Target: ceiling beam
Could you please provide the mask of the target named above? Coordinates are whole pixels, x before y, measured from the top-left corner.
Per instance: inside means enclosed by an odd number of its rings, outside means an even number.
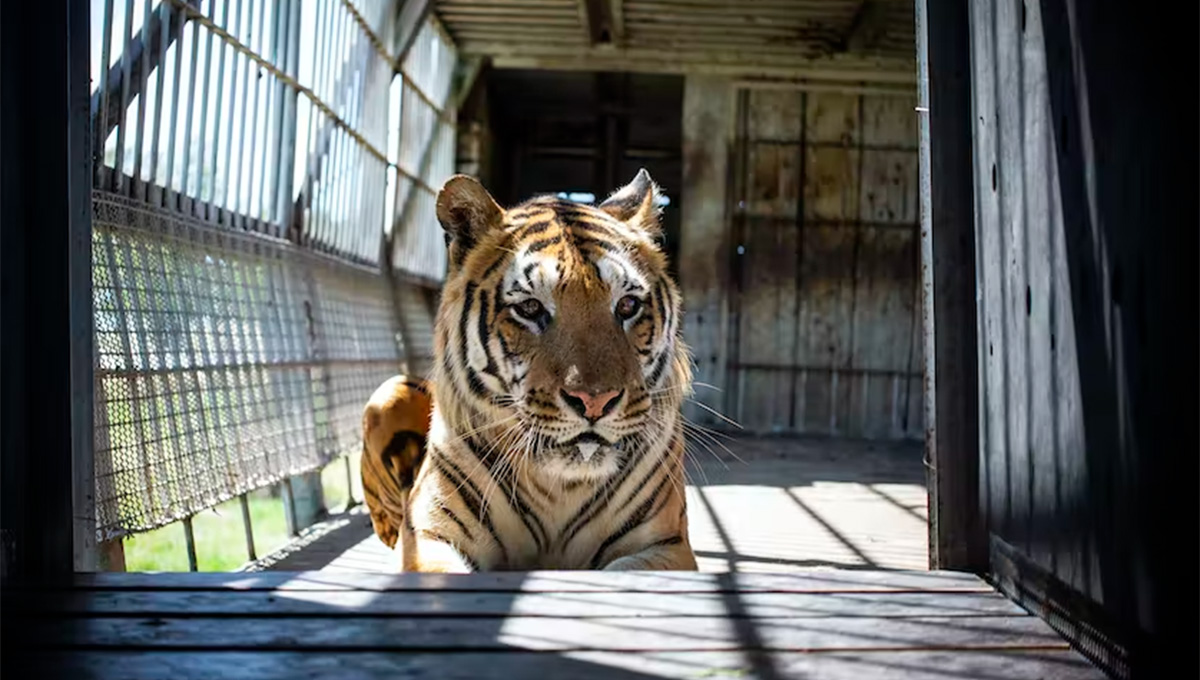
[[[914,87],[916,83],[915,66],[911,60],[895,58],[862,58],[846,55],[809,59],[782,54],[747,57],[728,52],[712,53],[686,53],[669,49],[596,47],[578,48],[528,44],[466,42],[459,46],[467,54],[488,54],[491,58],[493,67],[499,69],[539,69],[573,71],[621,71],[643,73],[713,75],[747,79],[758,78],[810,81],[899,84]]]

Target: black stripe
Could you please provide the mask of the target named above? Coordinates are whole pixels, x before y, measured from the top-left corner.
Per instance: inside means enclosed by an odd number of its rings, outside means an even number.
[[[667,358],[670,351],[664,351],[656,360],[656,365],[650,377],[647,382],[648,386],[655,387],[662,375],[667,363]]]
[[[480,278],[481,280],[486,279],[491,276],[500,265],[506,262],[511,255],[510,251],[502,250],[499,255],[484,271]]]
[[[470,451],[489,471],[510,506],[522,521],[530,535],[534,540],[539,551],[543,550],[548,537],[544,525],[519,495],[515,493],[510,481],[497,474],[494,467],[486,460],[487,454],[479,450],[473,437],[468,437],[466,441]],[[532,524],[536,524],[536,529]]]
[[[490,344],[490,335],[487,320],[490,310],[489,302],[487,298],[487,292],[480,289],[479,294],[478,328],[479,340],[485,353],[488,362],[482,372],[499,380],[500,378],[498,368],[493,358],[489,348]]]
[[[554,218],[550,218],[527,223],[518,227],[519,238],[525,238],[545,232],[548,228],[554,224]]]
[[[490,514],[483,506],[483,497],[478,488],[470,478],[452,461],[443,454],[430,459],[440,472],[448,478],[458,491],[458,495],[474,518],[483,525],[493,539],[499,546],[507,563],[507,549],[496,530]],[[471,495],[463,494],[464,489],[470,489]]]
[[[475,297],[475,292],[479,287],[474,283],[469,281],[464,292],[462,312],[460,316],[459,329],[460,336],[459,347],[462,364],[465,373],[468,387],[472,393],[481,398],[486,398],[490,395],[488,391],[476,372],[469,364],[468,353],[468,331],[470,319],[470,312],[471,304]],[[448,370],[453,370],[448,356],[444,363]],[[482,336],[479,341],[483,342]]]
[[[655,321],[655,327],[654,338],[660,337],[665,328],[667,315],[667,310],[663,303],[663,284],[660,282],[655,285],[653,293],[653,300],[654,308],[658,311],[658,315]]]
[[[385,447],[381,454],[382,461],[388,468],[389,459],[394,458],[403,463],[402,455],[405,449],[410,443],[414,445],[417,451],[411,466],[406,465],[400,468],[397,481],[401,489],[408,489],[412,487],[416,473],[422,462],[426,439],[421,433],[410,431],[400,431],[393,434],[391,439]]]
[[[611,534],[598,548],[590,563],[592,569],[598,569],[603,562],[603,558],[606,551],[635,528],[641,525],[650,513],[651,508],[657,500],[665,485],[669,481],[669,477],[664,475],[658,486],[637,508],[616,531]],[[631,499],[636,496],[630,495]]]
[[[573,240],[576,247],[583,248],[591,246],[596,247],[611,253],[624,253],[623,249],[608,241],[599,240],[595,239],[576,236]]]
[[[441,512],[457,525],[467,540],[468,541],[472,541],[474,540],[471,533],[462,521],[449,507],[443,506],[439,508]]]
[[[628,478],[635,466],[630,460],[626,460],[614,484],[601,486],[580,508],[563,529],[562,535],[567,537],[565,543],[569,544],[580,528],[596,516],[602,507],[602,500],[611,500],[616,491]]]
[[[562,240],[562,235],[556,235],[534,242],[526,247],[526,252],[537,252],[556,244],[560,243]]]
[[[406,380],[401,382],[401,385],[408,387],[429,396],[429,391],[427,381]]]
[[[628,479],[636,465],[627,458],[619,477],[611,484],[601,488],[581,509],[564,528],[563,535],[567,537],[565,543],[569,544],[584,527],[595,518],[612,499]],[[642,478],[629,498],[635,497],[655,472],[657,461],[655,461],[648,473]],[[602,505],[597,501],[607,488],[607,497]],[[587,515],[583,516],[586,510]]]

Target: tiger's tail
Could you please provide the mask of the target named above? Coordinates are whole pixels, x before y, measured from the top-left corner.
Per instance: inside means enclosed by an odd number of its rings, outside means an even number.
[[[395,548],[404,519],[408,496],[423,461],[432,407],[431,384],[426,380],[400,374],[383,383],[369,399],[363,414],[363,449],[361,463],[362,488],[375,533],[390,548]]]

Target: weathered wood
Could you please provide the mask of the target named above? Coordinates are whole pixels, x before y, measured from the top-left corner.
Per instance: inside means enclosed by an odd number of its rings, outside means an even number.
[[[474,653],[438,653],[318,652],[284,651],[265,654],[248,652],[95,651],[36,656],[36,665],[61,671],[62,676],[81,679],[122,677],[130,680],[197,677],[216,678],[245,677],[297,680],[336,677],[370,678],[435,677],[444,680],[509,680],[513,678],[569,678],[573,680],[636,680],[644,678],[752,677],[752,658],[744,652],[577,652],[562,654],[515,651]],[[986,678],[990,680],[1024,680],[1037,677],[1052,677],[1056,680],[1102,680],[1104,676],[1073,652],[1058,650],[1014,651],[852,651],[821,653],[777,653],[756,657],[766,663],[774,679],[860,680],[865,677],[883,680],[945,680],[949,678]]]
[[[693,572],[602,573],[581,571],[512,573],[496,572],[464,576],[414,573],[394,574],[353,574],[334,572],[285,572],[162,574],[138,573],[112,574],[104,573],[76,575],[75,588],[88,590],[163,589],[279,590],[285,591],[338,590],[388,591],[454,590],[512,592],[647,592],[675,593],[750,592],[826,593],[903,591],[910,592],[987,592],[992,589],[979,577],[969,573],[906,571],[852,571],[830,569],[807,571],[801,574],[720,574]]]
[[[723,410],[726,369],[727,334],[728,242],[729,219],[727,177],[734,122],[734,93],[727,78],[689,77],[685,80],[683,114],[683,175],[681,223],[688,226],[681,233],[679,260],[689,264],[679,270],[684,309],[684,339],[692,348],[695,364],[695,380],[710,386],[696,388],[694,399],[718,410]],[[716,419],[704,409],[688,404],[684,414],[694,422],[713,423]]]
[[[1000,470],[987,453],[980,463],[980,447],[990,452],[1000,436],[998,405],[989,399],[980,403],[979,381],[1005,380],[995,355],[977,353],[977,339],[1001,330],[1000,308],[990,299],[981,302],[977,313],[974,283],[982,289],[998,275],[998,260],[983,261],[983,271],[976,272],[976,237],[981,240],[980,252],[999,237],[998,208],[994,193],[975,196],[977,182],[992,172],[991,160],[986,152],[990,137],[977,137],[974,157],[966,152],[972,148],[971,66],[967,8],[960,3],[924,0],[917,4],[920,63],[921,199],[922,304],[925,366],[925,395],[926,457],[930,464],[930,539],[932,567],[981,570],[987,563],[985,530],[979,510],[981,463],[989,476]],[[974,81],[977,100],[977,115],[990,117],[991,90],[977,67]],[[979,436],[980,409],[987,409],[983,436]]]
[[[289,649],[301,644],[310,649],[329,648],[344,650],[495,650],[515,647],[544,651],[620,650],[631,651],[739,650],[747,647],[780,651],[871,649],[1019,649],[1024,648],[1069,649],[1068,645],[1041,620],[1034,616],[893,618],[882,624],[870,617],[829,617],[813,619],[765,619],[752,622],[759,643],[748,645],[739,634],[740,626],[723,617],[595,618],[502,616],[496,617],[412,618],[342,617],[333,622],[319,617],[272,617],[268,620],[240,617],[94,617],[78,620],[37,618],[26,623],[33,646],[121,646],[226,649]]]
[[[415,592],[317,591],[295,592],[246,591],[238,592],[208,590],[189,592],[118,591],[78,592],[61,597],[36,596],[44,599],[43,611],[81,616],[127,615],[154,617],[218,615],[276,617],[300,615],[349,616],[539,616],[637,618],[683,617],[719,617],[729,615],[728,593],[650,593],[628,592],[536,593],[458,592],[419,591]],[[1029,616],[1027,612],[995,592],[959,592],[794,593],[750,592],[738,594],[741,615],[753,618],[815,618],[835,616],[859,616],[881,618],[936,616],[940,617]]]
[[[88,11],[84,3],[59,3],[49,6],[5,2],[0,10],[0,80],[4,102],[24,102],[0,113],[0,147],[4,148],[0,178],[0,267],[3,271],[3,304],[0,308],[0,377],[0,583],[68,579],[74,568],[95,569],[94,478],[92,435],[94,363],[91,305],[91,252],[90,189],[92,176],[88,130]]]

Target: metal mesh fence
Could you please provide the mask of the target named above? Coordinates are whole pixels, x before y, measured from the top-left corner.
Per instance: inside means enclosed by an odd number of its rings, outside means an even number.
[[[394,55],[395,0],[106,0],[93,4],[94,39],[92,121],[97,175],[93,200],[93,297],[96,343],[95,507],[100,541],[171,523],[245,492],[309,470],[360,446],[361,409],[374,388],[400,370],[427,368],[431,329],[428,293],[384,275],[385,238],[393,231],[424,256],[414,268],[396,267],[429,283],[444,276],[444,254],[425,251],[423,243],[440,243],[440,229],[424,206],[434,196],[430,182],[448,175],[454,147],[434,143],[454,122],[443,110],[455,61],[453,48],[431,20],[425,23],[403,65]]]

